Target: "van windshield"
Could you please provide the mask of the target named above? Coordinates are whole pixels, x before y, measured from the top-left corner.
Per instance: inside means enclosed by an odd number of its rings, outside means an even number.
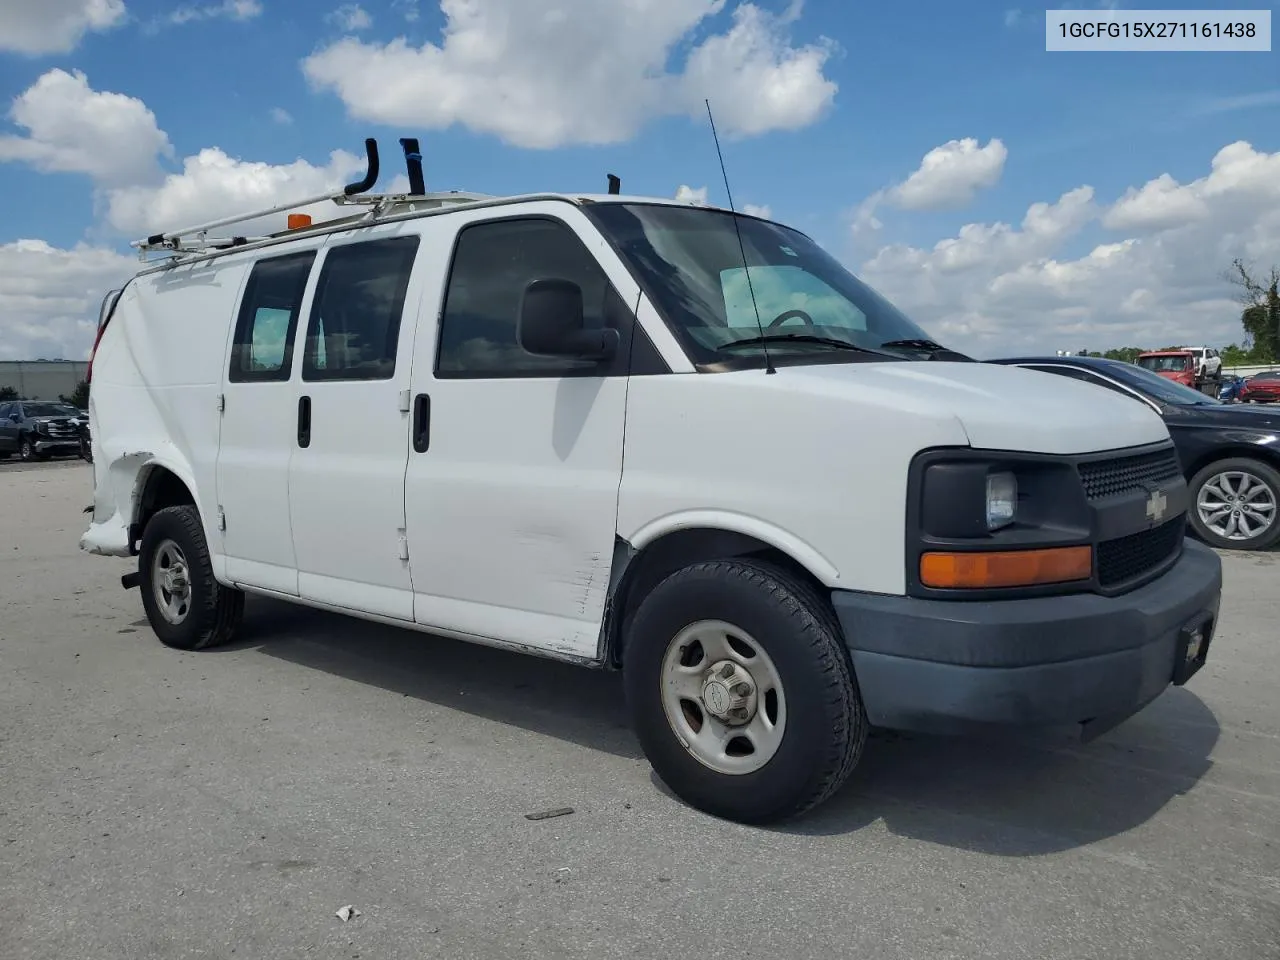
[[[740,247],[733,214],[724,211],[653,204],[608,203],[588,206],[589,214],[614,245],[695,363],[707,363],[747,357],[762,360],[761,328],[768,339],[767,348],[773,359],[817,358],[826,361],[857,359],[896,360],[919,358],[921,350],[940,349],[923,330],[804,235],[780,225],[747,216],[737,216],[742,243]],[[744,269],[743,247],[750,272]]]

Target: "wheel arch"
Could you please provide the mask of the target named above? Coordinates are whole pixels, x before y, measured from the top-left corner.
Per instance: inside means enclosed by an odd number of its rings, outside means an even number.
[[[1215,462],[1230,459],[1253,459],[1265,464],[1275,470],[1280,470],[1280,451],[1257,444],[1242,442],[1213,448],[1204,452],[1183,470],[1188,484],[1198,473]]]
[[[830,563],[795,539],[774,530],[716,517],[685,523],[653,525],[640,531],[630,540],[620,537],[616,539],[614,568],[602,634],[604,666],[615,669],[621,667],[627,627],[639,604],[652,588],[676,570],[694,563],[735,558],[749,558],[768,562],[785,570],[812,587],[820,597],[826,597],[839,574]]]
[[[135,554],[147,522],[156,512],[167,507],[181,505],[193,505],[203,519],[204,514],[196,493],[197,486],[190,472],[185,467],[166,458],[152,457],[139,467],[134,481],[130,520],[128,530],[130,552]]]

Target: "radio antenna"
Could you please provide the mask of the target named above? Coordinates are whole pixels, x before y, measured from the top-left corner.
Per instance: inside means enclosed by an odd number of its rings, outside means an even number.
[[[705,99],[708,117],[730,208],[753,309],[756,319],[766,366],[766,374],[775,374],[776,370],[772,363],[760,313],[749,271],[748,261],[737,215],[710,104],[709,99]]]

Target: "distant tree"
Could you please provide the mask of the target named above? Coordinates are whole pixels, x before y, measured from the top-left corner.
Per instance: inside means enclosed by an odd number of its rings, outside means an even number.
[[[1222,362],[1224,367],[1231,367],[1261,364],[1268,362],[1260,356],[1257,346],[1247,338],[1240,344],[1230,344],[1221,351]]]
[[[1237,288],[1237,301],[1242,305],[1241,324],[1254,345],[1253,352],[1256,363],[1274,363],[1280,359],[1280,266],[1272,266],[1267,275],[1257,274],[1240,259],[1235,259],[1227,277]]]
[[[0,387],[0,402],[5,401],[9,401],[19,399],[18,391],[14,387],[6,385],[7,386]]]
[[[83,410],[88,408],[89,398],[89,384],[87,380],[80,380],[70,395],[60,395],[60,400],[77,408]]]
[[[1145,351],[1140,347],[1125,347],[1109,349],[1102,354],[1103,358],[1130,363],[1135,363],[1138,357]]]

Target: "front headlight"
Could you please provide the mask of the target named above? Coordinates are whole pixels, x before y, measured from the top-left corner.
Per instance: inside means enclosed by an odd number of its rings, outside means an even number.
[[[995,531],[1012,523],[1015,516],[1017,497],[1017,484],[1015,475],[1011,472],[989,473],[986,480],[986,522],[988,531]]]

